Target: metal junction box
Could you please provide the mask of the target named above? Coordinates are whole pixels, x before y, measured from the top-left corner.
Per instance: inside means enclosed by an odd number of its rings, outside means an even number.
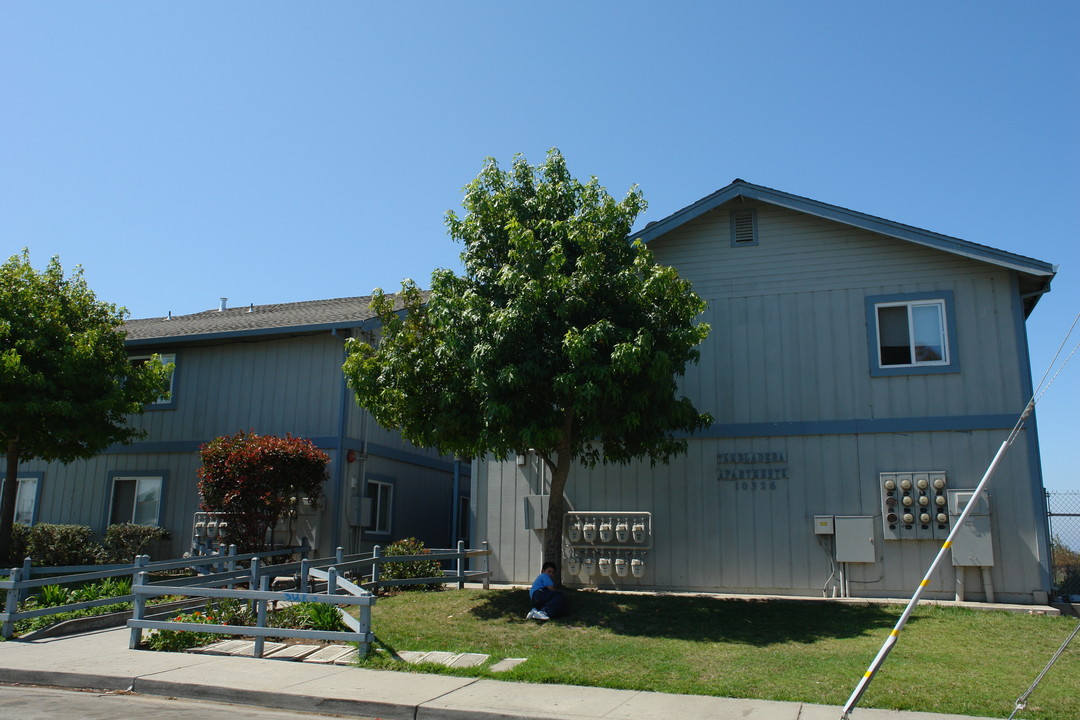
[[[989,496],[984,493],[977,499],[977,505],[953,538],[952,548],[952,565],[958,567],[988,567],[994,565],[994,557],[990,521],[990,505]],[[974,494],[973,490],[949,490],[950,525],[955,526],[964,509],[971,500]]]
[[[874,563],[878,560],[874,540],[874,518],[870,516],[834,516],[836,560],[842,563]]]

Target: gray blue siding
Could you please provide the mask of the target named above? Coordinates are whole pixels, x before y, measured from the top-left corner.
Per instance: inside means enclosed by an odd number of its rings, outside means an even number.
[[[1030,386],[1016,271],[768,204],[736,201],[719,207],[649,242],[658,262],[675,267],[709,304],[702,318],[713,330],[701,348],[701,362],[682,379],[683,391],[716,420],[714,426],[689,441],[689,453],[668,466],[629,465],[575,470],[566,495],[576,511],[652,511],[655,538],[644,579],[619,578],[619,586],[808,595],[820,595],[830,573],[829,554],[813,533],[813,515],[875,515],[877,563],[848,565],[852,595],[901,598],[914,590],[941,543],[930,541],[886,541],[881,537],[879,472],[945,469],[951,488],[973,488],[1026,402]],[[1045,598],[1045,541],[1042,528],[1036,443],[1029,428],[1007,457],[991,487],[995,558],[993,579],[998,597],[1023,602]],[[866,298],[927,293],[951,296],[957,371],[872,377]],[[523,528],[522,495],[541,492],[532,466],[477,462],[475,487],[480,540],[489,540],[498,554],[492,568],[504,579],[525,582],[535,574],[540,555],[540,533]],[[718,453],[782,452],[786,478],[766,481],[718,479]],[[758,244],[731,247],[729,209],[756,209]],[[940,571],[928,590],[935,597],[952,597],[955,576],[951,565]],[[967,588],[977,597],[982,585],[974,575]]]

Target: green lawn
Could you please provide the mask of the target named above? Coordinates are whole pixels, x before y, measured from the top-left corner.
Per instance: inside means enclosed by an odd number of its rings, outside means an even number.
[[[525,590],[451,590],[425,593],[409,592],[379,599],[373,610],[373,629],[379,639],[374,647],[385,651],[422,650],[487,653],[493,658],[526,657],[530,659],[508,673],[492,674],[487,666],[459,671],[432,665],[414,666],[388,659],[386,652],[372,652],[363,666],[513,680],[843,705],[899,617],[902,606],[866,606],[810,601],[746,601],[715,598],[576,592],[569,593],[570,616],[543,624],[523,619],[528,606]],[[1075,626],[1076,618],[1016,614],[925,606],[917,610],[859,706],[1007,717],[1015,702]],[[1066,651],[1030,699],[1022,718],[1064,720],[1080,719],[1080,644],[1079,640]]]

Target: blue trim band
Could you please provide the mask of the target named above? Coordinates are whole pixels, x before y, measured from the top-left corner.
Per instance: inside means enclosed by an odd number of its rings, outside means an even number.
[[[1030,490],[1040,562],[1040,581],[1043,589],[1048,593],[1052,590],[1052,580],[1050,570],[1050,531],[1047,514],[1045,487],[1041,463],[1041,455],[1038,437],[1036,410],[1034,409],[1027,423],[1028,433],[1026,446],[1029,475],[1031,482]],[[1013,275],[1010,280],[1011,302],[1017,346],[1017,355],[1020,373],[1020,387],[1025,397],[1032,398],[1034,391],[1030,360],[1030,355],[1023,303],[1017,276]]]
[[[196,453],[206,441],[190,440],[186,441],[137,442],[126,445],[113,445],[101,454],[145,454],[168,453]],[[452,461],[426,457],[410,453],[409,451],[376,444],[368,443],[367,450],[369,456],[410,464],[421,467],[452,473],[454,468]],[[339,451],[338,436],[309,438],[317,448],[330,451]],[[351,438],[345,438],[343,445],[345,450],[365,451],[362,441]],[[466,477],[471,473],[468,466],[462,465],[461,473]]]
[[[993,414],[986,415],[891,418],[865,418],[857,419],[714,425],[689,437],[696,439],[836,435],[916,432],[962,431],[1012,429],[1018,414]]]

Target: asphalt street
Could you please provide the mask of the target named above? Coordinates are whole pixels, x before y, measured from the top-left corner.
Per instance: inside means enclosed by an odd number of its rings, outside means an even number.
[[[51,688],[0,685],[0,718],[14,720],[116,720],[120,718],[152,718],[156,720],[204,720],[217,717],[227,717],[231,720],[319,720],[337,716],[292,712],[256,707],[172,698],[150,697],[124,691],[109,692],[66,690]]]

